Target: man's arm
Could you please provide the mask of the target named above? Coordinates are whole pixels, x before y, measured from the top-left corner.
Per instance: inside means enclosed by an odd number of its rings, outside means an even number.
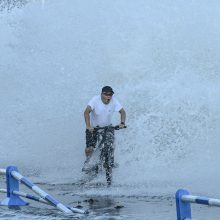
[[[121,120],[120,127],[124,127],[125,126],[126,114],[125,110],[122,108],[119,112],[121,115]]]
[[[91,129],[90,120],[90,112],[92,111],[91,106],[88,105],[85,110],[84,113],[84,117],[86,125],[86,128],[90,130]]]

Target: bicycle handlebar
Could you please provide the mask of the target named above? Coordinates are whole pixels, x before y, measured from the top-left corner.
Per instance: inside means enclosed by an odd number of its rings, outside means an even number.
[[[108,126],[100,127],[96,127],[93,129],[97,131],[98,130],[104,129],[113,128],[114,130],[118,130],[123,129],[128,127],[126,126],[125,126],[122,128],[119,127],[119,125],[114,126],[110,125]]]

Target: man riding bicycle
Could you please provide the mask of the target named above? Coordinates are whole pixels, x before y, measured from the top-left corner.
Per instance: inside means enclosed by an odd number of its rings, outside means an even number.
[[[89,102],[84,112],[84,116],[86,125],[86,146],[85,153],[88,160],[91,156],[96,145],[97,139],[97,133],[95,128],[98,127],[103,127],[111,125],[111,122],[114,112],[119,112],[121,116],[120,118],[121,120],[119,126],[119,128],[124,128],[125,126],[126,113],[122,106],[117,99],[113,96],[114,92],[113,90],[110,86],[106,86],[102,88],[101,95],[94,96]],[[107,141],[112,143],[113,145],[114,139],[114,129],[109,129],[107,135],[106,133],[107,137],[110,137]]]

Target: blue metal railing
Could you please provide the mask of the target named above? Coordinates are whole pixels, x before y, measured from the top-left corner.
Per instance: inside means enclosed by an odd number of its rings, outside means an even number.
[[[182,220],[191,219],[191,208],[190,203],[195,203],[204,205],[215,206],[220,207],[220,200],[211,198],[198,196],[190,195],[190,194],[187,190],[181,189],[179,189],[176,193],[176,206],[177,216],[177,220]]]
[[[88,213],[89,212],[83,210],[67,206],[63,204],[53,197],[34,184],[29,180],[25,177],[21,175],[18,171],[17,167],[13,166],[9,166],[6,170],[4,169],[0,169],[0,174],[6,175],[6,179],[7,189],[0,189],[0,192],[7,193],[7,198],[0,202],[0,205],[11,206],[24,206],[29,204],[20,198],[20,197],[24,197],[29,199],[50,205],[51,205],[55,207],[61,211],[67,214],[70,214],[74,212],[84,214]],[[19,191],[19,183],[23,184],[37,194],[39,197],[34,196],[29,194],[23,193]]]

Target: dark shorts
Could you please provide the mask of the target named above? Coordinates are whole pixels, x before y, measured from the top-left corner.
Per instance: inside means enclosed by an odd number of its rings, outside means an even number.
[[[86,130],[86,148],[91,147],[93,147],[94,148],[97,142],[97,132],[96,131],[90,132],[87,128]]]
[[[86,148],[91,147],[95,148],[97,141],[98,131],[95,131],[95,130],[92,132],[90,132],[87,128],[86,131]],[[108,130],[106,136],[106,137],[108,141],[108,143],[112,143],[113,145],[114,139],[114,130],[112,129],[110,130]]]

